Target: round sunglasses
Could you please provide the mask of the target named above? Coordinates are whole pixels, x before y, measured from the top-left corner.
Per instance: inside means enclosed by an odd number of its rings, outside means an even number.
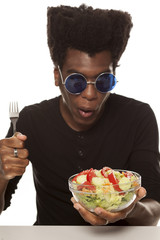
[[[79,94],[84,91],[87,86],[87,84],[93,84],[99,92],[104,93],[106,93],[112,90],[115,86],[117,82],[116,77],[112,74],[108,72],[101,73],[96,79],[95,82],[87,81],[86,77],[83,75],[79,73],[73,73],[69,75],[65,78],[65,81],[63,78],[62,73],[59,66],[58,67],[59,71],[62,82],[64,85],[67,91],[72,94]]]

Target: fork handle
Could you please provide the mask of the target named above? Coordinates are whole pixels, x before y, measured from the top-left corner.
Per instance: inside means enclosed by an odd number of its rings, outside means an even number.
[[[16,125],[17,119],[15,118],[16,119],[12,118],[13,131],[13,135],[16,131]]]

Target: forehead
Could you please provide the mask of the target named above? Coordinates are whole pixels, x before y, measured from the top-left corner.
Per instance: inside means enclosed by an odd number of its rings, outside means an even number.
[[[104,51],[94,54],[96,55],[90,56],[86,53],[75,49],[68,49],[67,52],[63,67],[63,70],[66,71],[72,70],[72,69],[79,72],[92,71],[102,72],[107,70],[110,69],[110,66],[112,62],[111,59],[111,53],[108,51]]]

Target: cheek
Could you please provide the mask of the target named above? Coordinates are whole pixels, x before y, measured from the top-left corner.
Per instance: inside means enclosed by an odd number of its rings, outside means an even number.
[[[100,106],[101,105],[105,104],[105,103],[108,99],[110,95],[110,92],[109,92],[105,94],[100,94],[99,99]]]
[[[59,87],[60,89],[63,101],[63,103],[67,103],[68,105],[69,99],[69,98],[66,90],[65,90],[63,85],[60,85]]]
[[[65,102],[65,106],[66,104],[68,108],[72,108],[73,104],[74,106],[75,100],[75,96],[68,93],[63,84],[62,86],[61,84],[60,89],[63,101],[64,104]]]

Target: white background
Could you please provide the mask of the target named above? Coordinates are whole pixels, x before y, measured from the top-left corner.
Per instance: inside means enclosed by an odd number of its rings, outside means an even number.
[[[8,109],[9,102],[13,100],[19,102],[19,108],[21,109],[26,105],[42,101],[42,100],[52,98],[59,95],[59,89],[54,86],[53,69],[53,65],[51,61],[47,44],[46,26],[47,22],[46,14],[48,6],[56,6],[61,4],[66,5],[79,6],[82,2],[97,8],[115,9],[127,11],[132,15],[134,26],[131,32],[131,36],[126,51],[123,55],[120,62],[121,67],[117,69],[117,78],[119,82],[114,91],[119,94],[131,97],[150,104],[155,113],[157,120],[159,126],[160,123],[159,71],[160,65],[159,61],[160,51],[160,27],[159,0],[102,0],[86,1],[70,0],[66,1],[48,0],[19,0],[9,1],[5,0],[0,2],[0,138],[4,138],[7,132],[9,126]],[[29,165],[12,200],[12,206],[0,215],[0,225],[32,225],[36,218],[35,193],[33,182],[31,165]]]

